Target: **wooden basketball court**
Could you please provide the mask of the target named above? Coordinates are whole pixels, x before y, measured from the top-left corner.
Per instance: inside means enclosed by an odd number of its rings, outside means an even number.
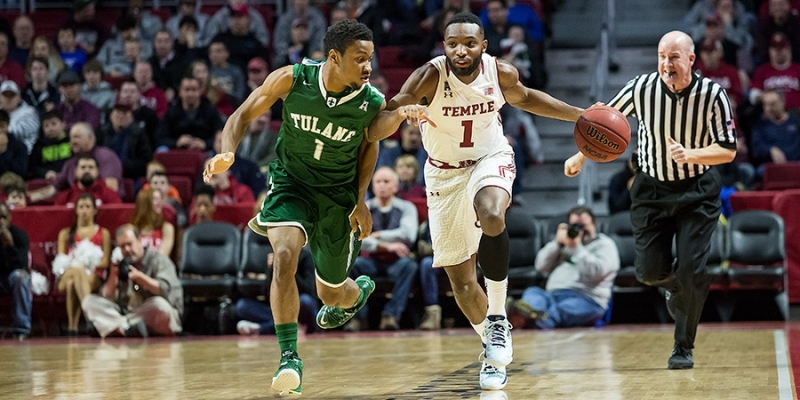
[[[671,372],[665,368],[672,346],[672,325],[613,326],[600,329],[559,330],[550,332],[513,330],[515,361],[508,367],[509,383],[504,391],[480,391],[478,384],[480,342],[472,330],[461,329],[430,333],[414,332],[349,334],[334,332],[306,336],[300,342],[300,353],[305,365],[302,399],[567,399],[796,399],[796,373],[791,364],[800,365],[800,323],[768,323],[760,324],[701,324],[695,351],[695,369]],[[278,364],[278,347],[274,336],[256,337],[223,336],[134,339],[31,339],[25,342],[0,340],[0,398],[9,399],[264,399],[281,397],[270,388],[271,377]]]

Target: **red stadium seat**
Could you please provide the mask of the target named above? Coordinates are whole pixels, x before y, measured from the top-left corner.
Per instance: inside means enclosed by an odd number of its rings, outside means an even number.
[[[126,203],[134,203],[136,196],[135,183],[133,179],[129,178],[124,178],[122,182],[125,194],[122,200]]]
[[[398,93],[404,83],[414,70],[414,68],[387,68],[381,70],[381,73],[385,78],[389,86],[388,93],[384,93],[387,100],[391,98]]]
[[[181,198],[182,202],[187,205],[191,203],[192,199],[193,189],[193,181],[187,177],[182,175],[168,175],[169,183],[177,189]]]
[[[774,211],[784,219],[785,248],[787,261],[787,276],[788,286],[787,290],[790,303],[800,303],[800,215],[797,211],[800,207],[800,190],[795,189],[779,192],[775,197],[773,203]]]
[[[276,20],[274,6],[270,4],[253,4],[253,7],[260,12],[265,22],[268,32],[273,32]]]
[[[425,198],[414,198],[408,200],[416,206],[418,214],[418,221],[421,225],[421,223],[427,220],[428,216],[427,199]]]
[[[404,66],[400,59],[400,55],[402,48],[399,46],[381,46],[383,47],[378,47],[377,52],[379,65],[382,70],[386,68],[403,68]]]
[[[170,150],[166,152],[154,154],[154,159],[162,163],[165,167],[168,175],[182,175],[192,180],[196,179],[202,170],[204,162],[207,158],[207,153],[198,151],[188,150]]]
[[[31,179],[26,182],[26,191],[29,192],[51,185],[51,182],[44,179]],[[45,199],[35,203],[29,203],[29,205],[50,205],[54,204],[54,197],[49,199]]]
[[[240,229],[244,229],[249,221],[254,215],[254,203],[239,203],[241,204],[225,205],[217,205],[216,210],[213,216],[214,221],[218,221],[230,223]]]
[[[746,210],[761,210],[772,211],[773,198],[780,192],[776,191],[764,190],[766,191],[745,191],[733,193],[729,198],[734,213]]]
[[[787,162],[789,163],[780,164],[768,163],[764,165],[763,178],[763,184],[762,188],[765,190],[779,190],[795,188],[800,188],[800,162]]]
[[[132,77],[128,75],[124,76],[117,76],[105,75],[103,78],[104,81],[108,82],[112,90],[118,91],[123,83]]]

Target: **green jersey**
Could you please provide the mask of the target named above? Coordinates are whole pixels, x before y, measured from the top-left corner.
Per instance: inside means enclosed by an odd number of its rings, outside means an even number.
[[[278,160],[284,167],[288,174],[297,180],[313,187],[325,187],[357,184],[358,149],[364,137],[364,132],[380,109],[384,96],[373,85],[367,84],[356,90],[338,95],[328,93],[323,85],[321,69],[324,64],[304,60],[303,64],[295,64],[293,71],[294,82],[283,104],[283,121],[276,144],[276,152]]]

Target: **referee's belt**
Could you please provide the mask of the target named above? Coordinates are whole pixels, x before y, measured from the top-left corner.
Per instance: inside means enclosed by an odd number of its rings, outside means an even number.
[[[474,165],[478,163],[478,160],[464,160],[458,161],[457,165],[450,164],[446,162],[442,161],[436,160],[428,156],[427,162],[434,167],[441,169],[460,169],[469,167]]]

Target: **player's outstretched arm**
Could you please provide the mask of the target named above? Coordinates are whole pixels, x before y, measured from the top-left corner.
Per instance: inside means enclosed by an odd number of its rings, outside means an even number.
[[[396,131],[403,120],[408,120],[410,124],[418,125],[420,120],[424,120],[436,127],[435,122],[430,120],[427,109],[423,104],[428,103],[435,92],[435,88],[438,81],[438,72],[435,67],[426,64],[413,72],[404,84],[399,93],[392,98],[373,119],[367,131],[367,139],[371,141],[378,141],[389,137]]]
[[[515,107],[529,112],[538,115],[566,121],[576,121],[584,109],[570,105],[547,94],[541,91],[525,87],[520,81],[518,70],[508,62],[498,59],[498,68],[499,82],[507,102]]]
[[[214,156],[209,162],[203,173],[204,182],[208,182],[212,175],[227,170],[235,160],[235,152],[250,122],[270,109],[279,98],[285,98],[293,84],[293,66],[285,66],[269,74],[262,85],[251,93],[248,97],[234,112],[228,119],[223,129],[221,153]]]

